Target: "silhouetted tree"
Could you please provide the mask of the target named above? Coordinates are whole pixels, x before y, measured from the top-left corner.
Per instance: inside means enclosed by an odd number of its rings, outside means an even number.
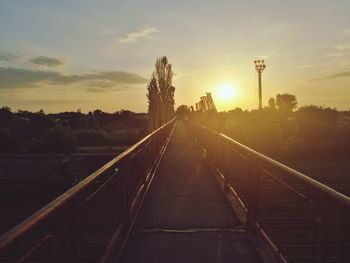
[[[190,110],[188,106],[186,105],[182,105],[178,107],[176,111],[176,115],[179,117],[184,117],[190,113]]]
[[[36,113],[38,114],[45,115],[45,113],[43,109],[41,109],[37,112]]]
[[[7,153],[12,151],[17,148],[18,144],[17,146],[18,142],[16,140],[9,131],[4,129],[0,128],[0,145],[1,145],[0,149],[0,153]]]
[[[157,59],[155,66],[155,71],[153,72],[151,80],[148,86],[148,91],[147,96],[149,104],[149,108],[148,109],[150,117],[150,128],[154,129],[160,126],[170,120],[170,118],[174,116],[174,108],[175,102],[174,98],[175,88],[172,84],[173,71],[172,70],[172,65],[168,63],[168,60],[166,56],[164,56]]]
[[[276,109],[276,102],[274,98],[272,96],[268,101],[269,109],[274,110]]]
[[[66,152],[68,153],[73,151],[77,145],[77,138],[73,135],[66,131],[62,128],[57,126],[51,129],[41,138],[33,138],[28,146],[28,152],[50,152],[54,153],[61,152]]]
[[[161,122],[160,118],[160,114],[161,100],[160,93],[157,80],[154,73],[153,72],[152,77],[150,82],[148,85],[148,94],[147,92],[148,104],[149,123],[149,127],[151,131],[155,129],[160,126]]]
[[[13,116],[13,115],[10,108],[5,106],[0,108],[0,127],[5,127],[9,126],[12,120]]]
[[[168,63],[168,60],[166,56],[164,56],[157,59],[155,66],[155,76],[157,80],[161,99],[161,109],[160,113],[161,124],[163,124],[169,120],[174,114],[174,103],[175,105],[174,96],[175,88],[172,84],[173,71],[172,70],[172,65]]]
[[[96,130],[98,130],[100,127],[100,121],[102,113],[103,112],[99,109],[97,109],[93,111],[93,125]]]
[[[336,109],[332,109],[328,107],[319,106],[315,105],[308,105],[300,107],[296,113],[296,118],[301,121],[305,123],[308,123],[312,121],[323,121],[333,123],[337,121],[339,117],[339,113]]]
[[[285,94],[277,94],[276,97],[276,101],[275,103],[278,109],[283,112],[290,112],[294,110],[297,106],[297,101],[295,95],[287,94],[287,93]]]

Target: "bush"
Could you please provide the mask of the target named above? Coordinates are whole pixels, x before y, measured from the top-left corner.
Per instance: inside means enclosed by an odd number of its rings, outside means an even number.
[[[19,144],[19,142],[12,136],[8,130],[4,129],[0,129],[0,152],[3,153],[7,153],[12,151],[18,148]]]
[[[77,138],[60,127],[54,127],[47,132],[41,139],[33,138],[30,142],[28,146],[28,152],[40,152],[61,153],[68,153],[73,152],[77,145]]]

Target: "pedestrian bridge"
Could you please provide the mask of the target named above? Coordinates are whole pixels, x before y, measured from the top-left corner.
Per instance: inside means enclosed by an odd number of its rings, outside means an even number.
[[[0,238],[0,262],[202,262],[350,262],[350,198],[310,178],[219,133],[186,119],[174,119],[149,135],[102,167]]]

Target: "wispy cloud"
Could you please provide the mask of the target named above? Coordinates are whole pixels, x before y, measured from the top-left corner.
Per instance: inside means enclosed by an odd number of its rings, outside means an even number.
[[[342,44],[336,45],[335,48],[336,50],[341,51],[350,51],[350,43],[344,43]]]
[[[311,68],[312,68],[316,65],[314,64],[303,64],[298,67],[304,69]]]
[[[85,100],[81,99],[77,100],[71,99],[27,99],[29,98],[23,99],[16,99],[18,98],[12,99],[13,98],[7,100],[11,102],[12,103],[19,104],[22,106],[37,106],[41,107],[44,105],[67,105],[87,103],[94,102],[90,100]]]
[[[18,57],[18,56],[15,55],[11,53],[0,53],[0,61],[7,61],[5,62],[13,61],[19,58]]]
[[[350,29],[345,29],[347,30],[344,30],[340,33],[345,36],[350,36]]]
[[[120,43],[131,43],[136,41],[140,39],[149,38],[150,36],[151,35],[159,31],[156,28],[152,27],[148,27],[138,31],[130,32],[119,38],[118,41]]]
[[[283,24],[279,22],[274,24],[273,24],[265,28],[265,32],[268,33],[275,34],[279,34],[285,32],[286,28],[285,24]]]
[[[322,78],[311,79],[311,81],[317,81],[331,79],[341,78],[346,77],[350,77],[350,71],[346,71],[344,72],[340,72],[328,75],[329,76],[321,77]]]
[[[28,60],[28,61],[34,64],[43,66],[54,67],[62,65],[65,63],[64,60],[59,59],[45,56],[41,56]]]
[[[139,75],[127,72],[119,71],[112,71],[96,72],[80,75],[68,74],[70,75],[65,75],[60,72],[37,70],[0,67],[0,89],[32,88],[38,87],[42,87],[46,85],[65,85],[78,84],[82,87],[92,87],[96,89],[113,90],[119,89],[139,84],[147,83],[146,79]]]
[[[260,55],[253,55],[252,58],[257,59],[268,59],[272,56],[268,54],[262,54]]]
[[[55,58],[46,56],[38,56],[33,58],[29,58],[15,54],[7,52],[1,52],[0,50],[0,67],[17,68],[35,69],[40,68],[43,66],[48,67],[57,67],[62,65],[66,62],[65,61],[64,59]]]
[[[179,72],[181,71],[174,72],[173,76],[175,76],[173,77],[177,79],[179,78],[188,76],[194,74],[198,73],[198,71],[196,70],[186,70],[188,71],[183,71]]]

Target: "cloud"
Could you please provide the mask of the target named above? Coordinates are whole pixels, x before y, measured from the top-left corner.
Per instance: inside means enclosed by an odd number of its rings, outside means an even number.
[[[198,71],[196,70],[189,70],[185,71],[179,72],[174,72],[173,74],[174,78],[177,78],[175,79],[191,75],[198,73]]]
[[[66,99],[31,99],[25,98],[27,99],[8,99],[11,103],[20,104],[22,105],[20,106],[24,106],[31,105],[29,106],[35,105],[35,106],[50,105],[72,105],[76,104],[78,105],[83,103],[87,103],[94,102],[90,100],[86,100],[78,99],[80,100]]]
[[[18,56],[15,55],[11,53],[0,53],[0,61],[5,61],[7,62],[12,61],[18,59]]]
[[[261,55],[257,55],[251,56],[255,59],[268,59],[272,56],[268,54],[262,54]]]
[[[1,80],[0,85],[0,89],[14,88],[31,87],[39,86],[40,82],[46,81],[54,79],[58,77],[58,73],[54,72],[36,71],[25,69],[8,68],[0,67],[0,78]]]
[[[341,32],[343,34],[341,35],[350,36],[350,29],[346,29]]]
[[[149,27],[141,30],[128,33],[124,36],[118,39],[118,42],[121,43],[130,43],[135,42],[135,41],[140,39],[147,38],[152,34],[157,32],[159,31],[155,28],[153,27]]]
[[[310,81],[317,81],[322,80],[333,79],[337,78],[350,77],[350,71],[344,71],[346,72],[341,72],[329,75],[329,76],[322,77],[322,78],[313,79]]]
[[[314,64],[303,64],[299,66],[299,68],[303,68],[304,69],[308,68],[312,68],[316,65]]]
[[[86,91],[94,93],[107,93],[111,91],[120,91],[125,90],[131,86],[117,86],[119,87],[114,87],[110,88],[102,87],[97,88],[95,87],[87,88]]]
[[[44,66],[53,67],[59,66],[64,64],[64,61],[56,58],[48,57],[44,56],[40,56],[29,60],[29,62],[34,63],[32,64],[40,65]]]
[[[103,89],[99,88],[87,88],[86,90],[93,93],[104,93],[108,92],[108,90],[101,88]]]
[[[350,51],[350,43],[344,43],[342,44],[336,45],[335,48],[336,50],[341,51]]]
[[[96,89],[101,88],[99,89],[112,90],[119,89],[134,85],[147,83],[148,80],[139,75],[127,72],[119,71],[114,71],[96,72],[80,75],[75,75],[73,74],[67,75],[54,71],[48,71],[25,69],[10,68],[0,67],[0,89],[27,88],[41,87],[47,85],[65,85],[78,84],[83,87],[92,87]]]
[[[283,24],[279,22],[274,24],[273,24],[265,28],[265,31],[268,33],[275,34],[279,34],[285,32],[286,28],[287,27]]]

